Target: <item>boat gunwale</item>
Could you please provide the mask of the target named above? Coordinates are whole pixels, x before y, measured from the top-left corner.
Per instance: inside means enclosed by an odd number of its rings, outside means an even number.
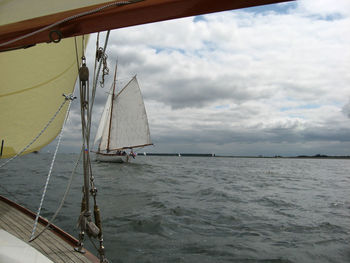
[[[79,242],[77,239],[59,227],[53,224],[50,224],[49,231],[51,231],[57,236],[67,243],[68,244],[73,248],[78,246]],[[36,214],[34,213],[30,210],[5,197],[1,195],[0,196],[0,200],[21,212],[26,215],[34,219],[36,218]],[[84,253],[84,256],[93,263],[99,263],[100,261],[98,258],[89,251],[85,249],[86,253]],[[38,222],[46,227],[49,223],[48,220],[40,216],[39,215]],[[78,253],[80,252],[75,252]]]
[[[109,149],[110,152],[121,150],[131,149],[143,147],[153,145],[155,144],[151,143],[150,144],[146,144],[133,146],[124,147],[115,149]],[[112,154],[108,153],[104,153],[100,151],[101,152],[95,151],[90,151],[97,154],[106,155],[113,155],[113,152]]]

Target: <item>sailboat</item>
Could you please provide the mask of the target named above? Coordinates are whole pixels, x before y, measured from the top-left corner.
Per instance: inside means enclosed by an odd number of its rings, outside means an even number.
[[[39,208],[36,214],[5,197],[0,196],[0,239],[1,245],[0,262],[108,262],[104,247],[101,219],[97,202],[97,190],[94,184],[90,155],[90,130],[94,92],[100,74],[101,64],[106,51],[109,31],[104,46],[96,52],[97,67],[93,77],[92,90],[89,85],[89,73],[84,52],[88,34],[130,26],[227,10],[288,1],[289,0],[259,0],[249,1],[239,0],[235,1],[229,0],[214,1],[210,0],[140,0],[118,1],[94,0],[66,0],[56,1],[54,5],[39,0],[33,1],[9,0],[0,2],[0,69],[1,75],[0,98],[0,135],[1,147],[0,158],[9,158],[0,164],[0,173],[4,172],[3,167],[12,160],[24,154],[38,151],[58,137],[59,142],[71,103],[76,98],[72,95],[77,77],[79,74],[80,101],[82,133],[83,190],[79,221],[80,233],[77,239],[39,215],[44,198],[47,184],[45,186]],[[97,250],[98,258],[84,248],[84,241],[86,237],[97,239],[99,243]],[[32,232],[28,227],[32,222],[34,227]],[[91,209],[91,199],[93,203],[93,213]],[[50,168],[47,179],[47,183],[51,172]],[[35,228],[41,233],[36,235]],[[61,205],[65,202],[63,196]]]
[[[95,138],[95,145],[99,140],[98,149],[96,152],[96,160],[103,162],[115,162],[120,163],[127,162],[136,156],[132,149],[152,145],[151,141],[148,121],[143,99],[136,76],[134,76],[116,95],[116,77],[117,67],[116,65],[113,84],[105,105],[104,109]],[[131,152],[125,152],[128,148]]]

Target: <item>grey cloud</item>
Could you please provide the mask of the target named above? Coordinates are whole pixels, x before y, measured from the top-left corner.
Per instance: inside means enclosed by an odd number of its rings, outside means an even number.
[[[350,99],[349,102],[342,107],[342,113],[349,118],[350,118]]]
[[[150,91],[145,92],[145,98],[161,102],[169,106],[174,109],[189,108],[201,108],[203,107],[221,100],[230,99],[233,104],[240,104],[246,101],[255,100],[259,100],[271,96],[266,91],[260,92],[259,91],[253,92],[254,87],[247,88],[245,85],[239,86],[234,82],[224,78],[221,81],[213,80],[204,76],[199,76],[190,78],[183,76],[182,78],[174,79],[160,79],[157,84],[157,86]]]
[[[246,144],[267,142],[272,143],[322,142],[350,142],[350,128],[345,130],[341,129],[329,129],[326,127],[322,128],[314,127],[299,131],[292,128],[288,128],[258,129],[237,128],[232,130],[225,129],[221,129],[197,127],[197,129],[185,130],[177,129],[179,130],[173,130],[171,134],[165,134],[161,135],[157,134],[153,140],[157,143],[173,143],[177,142],[182,143],[201,143],[199,142],[212,143],[218,145],[223,145],[233,143],[246,143]]]

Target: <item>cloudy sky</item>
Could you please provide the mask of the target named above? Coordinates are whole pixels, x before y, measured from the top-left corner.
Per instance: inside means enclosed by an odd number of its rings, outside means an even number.
[[[191,152],[236,155],[280,155],[287,156],[305,154],[350,155],[350,0],[301,0],[294,2],[218,13],[126,28],[112,31],[107,50],[109,67],[111,72],[106,81],[105,88],[99,88],[96,101],[92,135],[94,137],[112,79],[115,61],[118,57],[118,75],[123,82],[137,74],[144,99],[154,146],[139,150],[150,152]],[[72,108],[69,122],[65,129],[62,151],[79,152],[80,135],[78,102]],[[91,37],[87,53],[91,61],[95,50],[95,37]]]

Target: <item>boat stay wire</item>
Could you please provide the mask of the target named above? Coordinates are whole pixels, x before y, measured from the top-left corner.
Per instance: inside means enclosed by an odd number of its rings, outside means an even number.
[[[44,229],[42,229],[42,231],[35,236],[30,239],[29,242],[31,242],[33,241],[46,231],[54,221],[64,204],[69,192],[74,176],[76,173],[76,169],[79,163],[82,156],[83,150],[84,149],[82,149],[78,158],[75,164],[70,177],[64,194],[62,198],[59,206],[54,214],[50,220],[48,220],[48,222]]]
[[[93,83],[90,97],[89,78],[88,69],[86,65],[86,59],[83,52],[82,57],[82,64],[79,70],[80,104],[82,129],[83,149],[83,160],[84,182],[81,212],[79,219],[80,232],[79,237],[79,245],[75,250],[84,254],[83,246],[85,232],[89,238],[92,236],[99,239],[100,246],[97,250],[99,254],[101,262],[108,262],[105,256],[105,251],[103,243],[102,225],[101,223],[100,214],[96,199],[97,189],[94,184],[94,178],[92,174],[92,170],[90,156],[90,137],[92,113],[96,92],[97,85],[102,65],[103,64],[102,82],[104,82],[104,76],[108,70],[106,62],[107,55],[105,54],[110,33],[108,29],[105,40],[104,48],[99,48],[99,32],[96,41],[96,53],[94,70],[93,75]],[[93,224],[89,204],[90,194],[92,195],[94,203],[94,222]]]
[[[48,184],[52,173],[54,162],[55,164],[56,157],[58,150],[62,137],[64,129],[65,124],[68,118],[69,113],[71,104],[71,102],[76,98],[72,96],[74,95],[66,96],[65,94],[65,101],[69,100],[69,103],[65,118],[59,135],[55,150],[51,163],[44,188],[39,206],[34,223],[34,224],[30,240],[32,240],[35,234],[36,229],[37,227],[38,219],[40,215],[41,210],[46,193]]]
[[[41,136],[54,120],[62,109],[66,102],[69,101],[69,109],[71,103],[76,97],[75,98],[72,94],[68,95],[63,94],[63,95],[65,98],[61,105],[60,105],[58,109],[52,117],[44,127],[32,141],[20,151],[15,155],[11,158],[7,160],[7,161],[0,165],[0,168],[2,168],[9,163],[15,159],[27,150],[31,145],[37,141],[40,136]],[[69,111],[68,109],[67,113],[67,115]]]

